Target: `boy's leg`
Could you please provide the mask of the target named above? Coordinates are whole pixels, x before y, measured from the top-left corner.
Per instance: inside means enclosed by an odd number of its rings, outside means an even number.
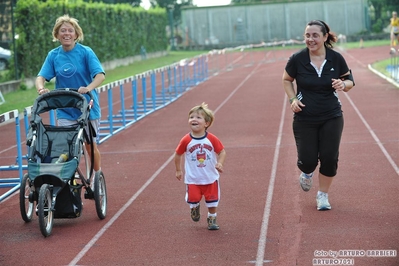
[[[186,187],[186,194],[185,199],[186,197],[186,202],[190,205],[190,209],[191,217],[193,221],[198,222],[200,219],[200,205],[199,203],[202,197],[202,193],[200,187],[200,186],[192,184],[187,184]]]
[[[217,208],[220,198],[220,185],[218,180],[213,183],[214,184],[207,185],[207,188],[204,194],[206,205],[208,208],[208,218],[207,216],[208,228],[210,230],[219,230],[219,226],[216,221],[217,213]]]
[[[217,207],[208,207],[208,210],[209,214],[216,214]]]

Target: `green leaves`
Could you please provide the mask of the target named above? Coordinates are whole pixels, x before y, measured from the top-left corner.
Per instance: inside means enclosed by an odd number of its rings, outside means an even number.
[[[19,37],[16,41],[17,64],[20,74],[26,77],[35,77],[39,71],[42,64],[48,52],[60,44],[52,41],[52,31],[56,19],[63,14],[67,14],[79,20],[79,23],[83,30],[84,36],[83,44],[91,47],[102,62],[133,56],[140,55],[140,46],[144,46],[148,52],[161,51],[165,50],[168,44],[165,28],[168,23],[165,9],[153,9],[146,11],[141,8],[135,8],[128,4],[87,3],[80,0],[58,1],[52,1],[42,2],[38,0],[18,0],[15,12],[16,33]]]

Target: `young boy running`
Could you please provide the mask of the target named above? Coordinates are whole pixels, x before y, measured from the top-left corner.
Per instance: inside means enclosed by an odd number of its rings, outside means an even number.
[[[209,230],[218,230],[219,227],[216,221],[216,211],[220,198],[219,173],[223,173],[223,165],[226,155],[223,144],[216,136],[206,131],[212,124],[214,120],[214,113],[209,109],[207,104],[203,103],[194,107],[189,111],[188,122],[191,132],[185,135],[180,141],[176,149],[175,154],[176,178],[181,181],[183,175],[181,165],[182,156],[185,155],[185,159],[184,170],[185,170],[184,181],[186,185],[186,194],[185,198],[191,209],[191,219],[197,223],[200,219],[200,201],[204,195],[206,205],[208,209],[208,216],[207,221]]]

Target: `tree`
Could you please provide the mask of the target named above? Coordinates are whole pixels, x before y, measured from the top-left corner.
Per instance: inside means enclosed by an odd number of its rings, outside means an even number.
[[[153,7],[158,6],[162,8],[164,8],[168,10],[172,10],[173,14],[174,25],[176,26],[180,24],[181,22],[181,8],[184,7],[193,6],[192,0],[183,0],[179,1],[175,0],[150,0],[150,2]]]
[[[369,10],[371,6],[373,11],[374,9],[374,15],[373,13],[371,17],[372,31],[375,32],[381,32],[388,24],[389,26],[389,20],[391,16],[392,11],[398,11],[399,13],[398,7],[399,1],[397,0],[369,0]]]
[[[280,2],[288,2],[288,0],[231,0],[232,5],[233,4],[237,4],[254,3],[262,3],[275,2],[273,3]]]
[[[180,43],[182,39],[181,32],[178,31],[178,27],[181,23],[181,8],[187,6],[193,6],[192,0],[179,0],[181,1],[173,0],[150,0],[151,6],[154,7],[158,6],[167,10],[168,18],[170,22],[171,30],[170,28],[171,39],[172,39],[174,43],[175,38],[179,44]],[[172,45],[172,49],[174,49],[174,45]],[[172,12],[172,14],[169,13]]]
[[[140,5],[142,0],[84,0],[84,2],[101,2],[109,4],[122,4],[124,3],[129,4],[135,7],[141,6]]]

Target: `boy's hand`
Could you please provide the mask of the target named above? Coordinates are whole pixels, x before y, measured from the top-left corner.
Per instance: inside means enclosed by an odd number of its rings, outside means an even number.
[[[217,163],[215,166],[215,167],[218,171],[218,172],[222,173],[223,171],[223,165],[221,163]]]
[[[182,171],[176,171],[176,178],[180,181],[182,178]]]

